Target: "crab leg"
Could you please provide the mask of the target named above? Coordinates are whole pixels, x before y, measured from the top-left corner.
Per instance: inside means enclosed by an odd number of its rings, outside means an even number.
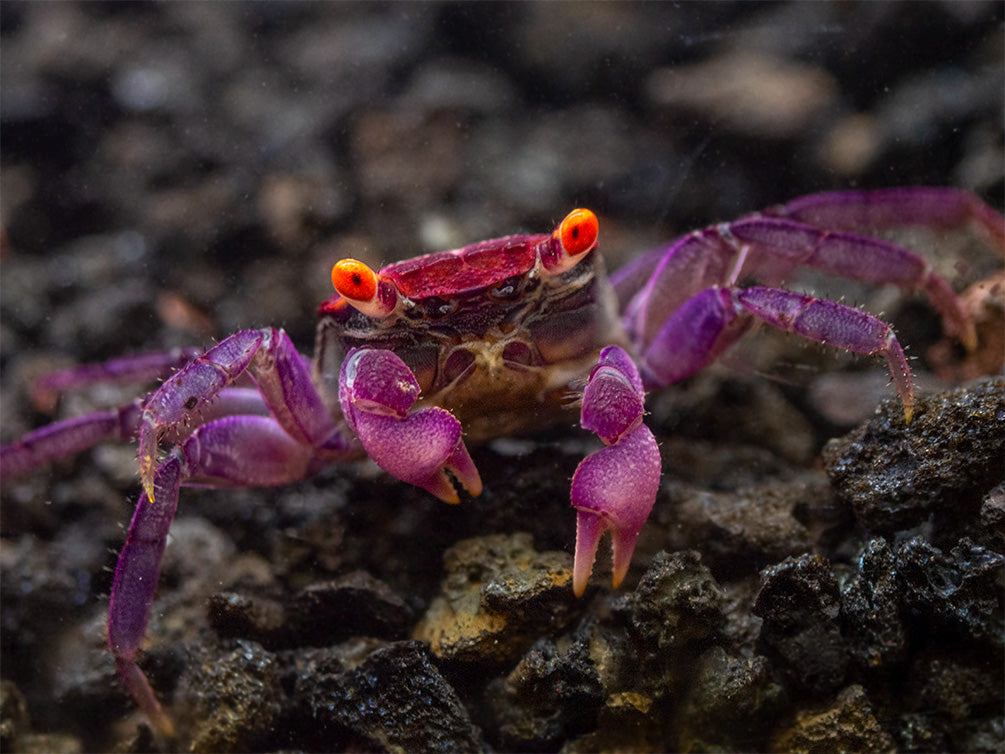
[[[956,228],[971,224],[986,233],[997,247],[1005,248],[1005,218],[970,192],[961,189],[942,187],[900,187],[868,191],[849,191],[827,192],[805,196],[764,211],[765,216],[784,217],[818,226],[844,230],[875,230],[913,225],[940,228]]]
[[[820,228],[854,232],[865,232],[914,226],[950,229],[972,226],[986,235],[997,248],[1005,252],[1005,218],[969,191],[945,187],[899,187],[867,191],[844,191],[819,193],[798,198],[785,204],[772,207],[738,222],[761,217],[784,218]],[[675,247],[685,239],[679,237],[669,245],[640,256],[610,275],[620,300],[626,302],[641,289],[660,263],[667,250]]]
[[[351,440],[342,435],[313,384],[307,367],[284,331],[270,328],[262,330],[245,330],[232,335],[207,351],[163,383],[146,403],[139,432],[139,449],[141,480],[148,495],[154,494],[152,481],[159,441],[198,422],[198,417],[219,395],[224,388],[250,369],[266,405],[279,424],[293,439],[327,452],[332,460],[350,456],[354,450]]]
[[[0,446],[0,479],[7,480],[24,474],[48,463],[68,457],[107,440],[127,441],[137,438],[145,400],[138,399],[125,405],[53,423],[40,428],[11,443]],[[200,424],[225,416],[242,414],[268,415],[268,409],[258,391],[252,388],[231,387],[223,390],[215,401],[197,417]],[[194,427],[189,426],[167,436],[173,442],[183,441]]]
[[[136,507],[123,548],[120,553],[111,592],[108,619],[108,644],[115,658],[118,671],[129,693],[151,722],[168,734],[173,734],[173,726],[157,700],[147,678],[139,668],[134,659],[149,620],[150,610],[156,589],[167,533],[176,511],[182,472],[180,459],[172,455],[159,466],[154,476],[154,486],[157,490],[156,505],[146,492],[142,493]]]
[[[46,425],[26,435],[16,442],[0,446],[0,479],[6,480],[53,461],[70,456],[108,439],[127,440],[135,436],[139,423],[143,401],[139,399],[123,406]]]
[[[873,316],[849,306],[780,289],[760,287],[737,289],[715,287],[704,291],[691,299],[668,319],[644,354],[643,368],[648,379],[657,384],[668,384],[693,374],[710,363],[743,333],[749,322],[747,315],[752,315],[771,325],[825,344],[868,355],[879,354],[885,357],[903,406],[906,422],[910,421],[913,411],[914,397],[911,376],[903,351],[890,326]]]
[[[339,383],[339,398],[344,416],[372,460],[393,476],[424,489],[448,503],[458,503],[459,498],[445,471],[451,471],[464,488],[473,496],[480,495],[482,488],[480,477],[463,442],[460,422],[449,412],[439,407],[431,407],[409,412],[420,391],[419,383],[400,357],[390,351],[364,348],[350,350],[342,364]]]
[[[781,263],[783,273],[763,276],[769,280],[778,280],[797,266],[806,266],[849,279],[876,284],[892,284],[908,290],[919,289],[924,291],[951,331],[969,349],[976,347],[976,333],[973,324],[947,281],[933,271],[930,264],[917,254],[893,243],[845,232],[831,232],[788,220],[766,217],[755,217],[729,224],[722,231],[753,250],[741,273],[760,277],[757,267],[759,262],[770,268]]]
[[[577,536],[573,575],[573,588],[577,597],[583,594],[592,569],[600,538],[606,530],[611,529],[613,558],[612,579],[615,588],[620,584],[627,572],[639,533],[654,504],[661,472],[661,459],[654,436],[642,421],[644,410],[644,391],[639,373],[629,356],[620,347],[612,346],[602,350],[584,391],[581,419],[582,426],[598,435],[606,446],[584,458],[574,474],[570,493],[572,504],[577,510]]]
[[[312,447],[297,442],[270,416],[231,416],[200,426],[156,468],[153,480],[155,495],[141,494],[117,565],[111,593],[108,620],[108,642],[123,682],[139,707],[156,726],[171,734],[171,722],[156,699],[147,679],[136,663],[135,655],[148,625],[168,532],[176,511],[180,485],[190,479],[219,486],[275,486],[289,483],[308,476],[313,462],[320,461]]]
[[[759,216],[691,233],[666,249],[648,282],[626,308],[624,319],[629,330],[645,344],[652,343],[663,323],[695,294],[717,285],[730,285],[749,275],[769,284],[781,281],[799,266],[811,267],[827,273],[874,284],[894,284],[906,289],[923,289],[951,330],[968,348],[976,345],[976,336],[973,324],[949,285],[916,253],[891,243],[846,232],[830,232],[789,220]]]
[[[51,411],[59,393],[96,384],[108,384],[121,385],[135,383],[145,383],[164,378],[192,361],[202,353],[201,348],[177,348],[169,351],[141,354],[94,364],[87,364],[50,373],[44,376],[33,386],[31,397],[33,405],[40,411]]]

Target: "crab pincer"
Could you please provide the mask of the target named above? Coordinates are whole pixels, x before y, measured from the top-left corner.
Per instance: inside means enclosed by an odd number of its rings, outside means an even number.
[[[418,381],[399,356],[388,350],[362,348],[350,350],[342,364],[339,383],[339,401],[345,418],[372,460],[391,475],[422,488],[448,503],[458,503],[459,497],[444,470],[449,470],[471,495],[476,496],[483,490],[480,476],[463,442],[461,423],[448,411],[438,407],[428,407],[409,413],[420,392]]]
[[[642,420],[644,412],[644,391],[638,370],[626,352],[615,345],[602,350],[584,391],[580,425],[596,434],[607,446],[586,457],[580,464],[572,478],[571,503],[577,510],[577,537],[572,588],[578,597],[584,593],[593,565],[600,538],[605,531],[611,529],[613,562],[613,584],[616,588],[626,575],[638,536],[654,504],[661,473],[661,459],[655,437]]]

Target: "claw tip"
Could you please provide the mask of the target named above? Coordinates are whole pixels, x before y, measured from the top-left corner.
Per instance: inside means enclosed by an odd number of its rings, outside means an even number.
[[[909,425],[913,417],[914,409],[914,402],[913,397],[909,400],[902,402],[905,421],[905,425]]]
[[[176,736],[176,732],[170,717],[162,711],[157,716],[151,717],[151,721],[157,729],[161,731],[165,736],[173,738]]]

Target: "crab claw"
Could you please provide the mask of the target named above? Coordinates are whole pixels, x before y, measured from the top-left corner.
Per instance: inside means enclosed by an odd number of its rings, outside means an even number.
[[[613,586],[617,587],[626,575],[638,536],[653,506],[659,486],[661,462],[658,446],[651,432],[642,422],[644,393],[638,372],[628,355],[619,347],[610,347],[602,351],[584,392],[581,425],[595,432],[607,446],[593,453],[581,462],[573,477],[571,492],[572,505],[577,509],[577,537],[573,577],[574,592],[578,597],[583,594],[592,569],[600,537],[610,528],[612,535],[613,567]]]
[[[446,473],[448,469],[471,495],[476,496],[483,490],[480,476],[463,442],[460,422],[449,412],[439,407],[431,407],[409,412],[420,391],[414,375],[396,354],[382,349],[354,349],[348,353],[342,364],[339,386],[339,398],[344,417],[371,459],[392,476],[425,489],[447,503],[459,503],[458,494]]]

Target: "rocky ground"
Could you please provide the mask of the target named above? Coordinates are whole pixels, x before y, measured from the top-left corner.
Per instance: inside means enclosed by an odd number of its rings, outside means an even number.
[[[909,238],[954,285],[967,296],[983,327],[979,351],[966,356],[921,297],[809,277],[798,284],[884,314],[905,344],[924,395],[908,427],[881,365],[759,331],[704,374],[651,398],[649,422],[662,446],[664,482],[624,587],[611,591],[602,559],[584,600],[569,589],[575,515],[567,504],[569,477],[594,442],[571,423],[473,449],[486,492],[450,507],[365,465],[334,468],[298,485],[272,490],[183,490],[141,663],[178,726],[178,739],[155,735],[134,712],[103,643],[111,571],[137,494],[134,446],[103,446],[20,480],[4,480],[0,526],[0,745],[5,751],[558,750],[1002,750],[1005,424],[1000,253],[970,234],[917,234]],[[0,407],[4,442],[51,419],[129,400],[137,388],[110,387],[64,396],[50,414],[28,401],[33,378],[53,369],[143,350],[207,343],[243,327],[282,325],[310,353],[316,304],[330,295],[329,266],[347,255],[376,264],[508,233],[547,231],[573,206],[591,206],[601,217],[601,245],[611,267],[676,234],[816,190],[915,184],[960,185],[1002,208],[1004,59],[1001,3],[589,4],[4,4],[0,9],[0,195],[4,233],[0,250]]]

